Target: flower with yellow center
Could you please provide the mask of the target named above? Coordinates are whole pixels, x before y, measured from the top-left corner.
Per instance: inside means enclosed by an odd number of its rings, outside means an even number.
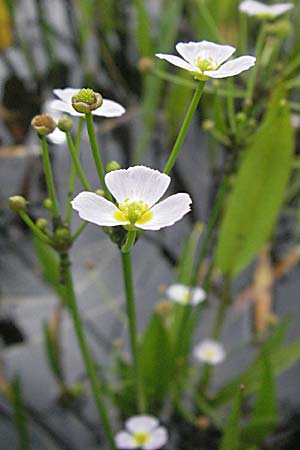
[[[169,286],[166,290],[166,296],[172,301],[179,303],[183,305],[187,305],[189,304],[193,306],[197,305],[205,300],[206,294],[204,290],[200,287],[192,288],[183,284],[174,284]]]
[[[198,344],[194,349],[193,353],[195,358],[201,362],[212,365],[216,365],[224,361],[225,357],[226,357],[226,353],[221,343],[213,340],[207,339]]]
[[[202,80],[206,80],[210,78],[224,78],[236,75],[246,70],[247,70],[255,64],[255,57],[247,55],[228,61],[227,61],[236,50],[234,47],[227,45],[222,45],[207,41],[197,42],[177,43],[176,48],[181,57],[165,54],[155,54],[159,58],[165,60],[174,65],[188,71],[197,79]]]
[[[132,417],[125,422],[125,426],[126,430],[119,432],[115,437],[115,441],[117,449],[124,449],[128,450],[132,449],[155,450],[159,449],[167,443],[168,439],[168,434],[166,428],[159,426],[159,422],[155,417],[147,415],[139,415]]]
[[[291,3],[287,3],[265,4],[261,2],[254,0],[244,0],[239,6],[239,11],[244,13],[250,16],[254,16],[258,19],[265,20],[271,20],[287,12],[295,6]]]
[[[117,226],[122,225],[131,230],[139,229],[148,230],[157,230],[172,225],[179,220],[190,211],[191,197],[185,193],[180,193],[173,195],[158,203],[157,202],[165,193],[170,183],[171,179],[168,175],[144,166],[135,166],[128,169],[122,169],[113,171],[106,174],[105,181],[107,187],[116,201],[116,204],[92,192],[81,192],[72,202],[72,207],[79,212],[80,217],[83,219],[101,226]]]

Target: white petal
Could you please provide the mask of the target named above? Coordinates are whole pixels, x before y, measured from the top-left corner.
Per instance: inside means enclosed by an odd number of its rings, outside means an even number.
[[[102,103],[101,107],[93,111],[94,116],[108,117],[109,118],[118,117],[122,115],[126,112],[125,108],[120,104],[112,100],[103,99],[103,103]]]
[[[199,42],[178,43],[175,48],[181,56],[192,65],[194,65],[199,57],[202,60],[207,60],[212,62],[212,64],[218,66],[228,59],[236,50],[234,47],[227,45],[222,45],[207,41],[203,41]]]
[[[266,16],[275,17],[285,13],[295,6],[291,3],[282,3],[267,5],[258,1],[252,0],[244,0],[239,6],[239,11],[245,13],[250,16]]]
[[[63,89],[54,89],[53,92],[59,99],[67,103],[70,103],[71,105],[71,100],[72,96],[79,92],[81,88],[65,88]]]
[[[78,212],[80,217],[85,220],[93,223],[100,226],[115,226],[120,225],[129,224],[129,221],[119,221],[114,218],[114,214],[118,210],[115,205],[111,202],[100,196],[94,193],[85,191],[77,195],[71,203],[73,208]]]
[[[60,144],[64,143],[66,140],[66,134],[58,129],[57,127],[52,133],[47,136],[47,138],[51,143],[59,145]]]
[[[151,210],[153,214],[152,218],[146,223],[141,225],[136,225],[140,228],[146,230],[158,230],[165,227],[170,226],[181,219],[184,215],[190,211],[190,205],[192,201],[189,195],[185,193],[179,193],[169,197],[161,202],[154,206]]]
[[[141,433],[149,433],[153,430],[158,427],[159,423],[159,422],[155,417],[148,415],[136,415],[138,416],[133,416],[126,421],[125,425],[128,431],[134,434]]]
[[[123,203],[127,198],[131,201],[138,201],[140,200],[144,202],[150,207],[158,201],[165,193],[170,183],[171,179],[169,176],[156,170],[143,166],[135,166],[127,169],[116,170],[106,174],[105,181],[109,190],[116,199],[118,203]]]
[[[171,300],[185,305],[189,304],[196,305],[205,300],[206,294],[204,290],[200,287],[192,288],[188,286],[181,284],[173,284],[168,287],[166,291],[167,297]]]
[[[127,450],[134,449],[138,448],[139,446],[136,442],[132,435],[124,431],[117,433],[117,435],[115,437],[115,443],[117,448],[119,449],[123,449]]]
[[[145,450],[155,450],[159,449],[165,445],[167,443],[168,439],[168,433],[165,427],[159,427],[151,433],[151,436],[149,441],[141,447]]]
[[[221,66],[218,70],[212,71],[204,71],[204,74],[210,77],[215,78],[224,78],[236,75],[250,68],[255,65],[256,58],[251,56],[243,56],[227,62]]]
[[[202,342],[195,347],[193,353],[195,358],[204,363],[214,365],[221,363],[226,358],[226,353],[221,343],[208,339]]]
[[[84,114],[81,114],[74,110],[74,109],[71,104],[71,102],[68,103],[61,100],[53,100],[51,103],[51,108],[57,111],[67,113],[73,116],[81,116]]]
[[[158,54],[154,55],[161,59],[165,60],[172,64],[176,66],[194,73],[195,72],[201,72],[198,68],[188,63],[183,59],[173,55],[163,54],[158,53]]]

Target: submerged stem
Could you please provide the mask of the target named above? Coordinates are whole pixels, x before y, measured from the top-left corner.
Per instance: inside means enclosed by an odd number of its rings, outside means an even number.
[[[164,173],[169,174],[176,161],[177,157],[182,145],[188,130],[190,123],[198,105],[202,95],[205,84],[205,81],[199,81],[198,86],[195,92],[188,110],[172,150],[168,160],[163,171]]]
[[[137,403],[139,412],[145,412],[145,400],[143,386],[142,377],[139,360],[138,349],[137,331],[136,320],[135,304],[134,293],[134,289],[132,277],[131,256],[130,250],[127,253],[121,252],[122,260],[123,276],[126,296],[127,308],[127,312],[129,325],[130,343],[132,357],[135,371],[135,375],[137,398]]]

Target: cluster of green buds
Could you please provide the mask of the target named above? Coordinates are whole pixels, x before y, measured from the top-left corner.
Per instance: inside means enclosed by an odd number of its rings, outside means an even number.
[[[90,113],[98,108],[102,105],[103,101],[102,95],[98,93],[89,88],[83,88],[71,98],[72,105],[76,112],[84,114]]]

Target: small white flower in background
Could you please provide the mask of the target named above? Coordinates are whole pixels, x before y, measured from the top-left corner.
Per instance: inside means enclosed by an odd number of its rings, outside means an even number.
[[[58,145],[64,143],[66,140],[66,135],[64,132],[60,131],[58,127],[56,127],[54,131],[46,137],[52,143]],[[52,108],[52,100],[48,100],[44,103],[43,108],[43,113],[48,114],[57,122],[61,117],[63,115],[56,110]]]
[[[236,75],[246,70],[247,70],[255,64],[256,58],[252,56],[242,56],[227,62],[226,62],[236,50],[234,47],[227,45],[220,45],[212,42],[204,41],[199,42],[177,43],[175,48],[181,57],[165,54],[155,54],[159,58],[165,60],[174,65],[188,71],[197,79],[202,80],[206,80],[210,78],[224,78]]]
[[[206,294],[204,290],[200,287],[192,288],[183,284],[174,284],[169,286],[166,290],[166,294],[169,299],[175,302],[185,305],[190,304],[194,306],[197,305],[205,300]]]
[[[115,441],[117,448],[127,450],[140,448],[144,450],[157,450],[164,446],[168,440],[168,434],[165,427],[159,426],[159,422],[155,417],[146,415],[141,415],[137,416],[133,416],[125,422],[126,431],[119,432],[115,437]]]
[[[255,16],[261,19],[272,19],[281,15],[285,13],[295,6],[291,3],[285,3],[267,4],[254,0],[246,0],[239,4],[239,11],[244,13],[250,16]]]
[[[293,127],[293,128],[297,129],[300,128],[300,116],[295,114],[292,114],[291,117],[291,123]]]
[[[117,205],[94,193],[85,191],[78,194],[72,202],[72,208],[79,212],[79,216],[83,219],[101,226],[114,226],[125,225],[130,226],[134,229],[139,228],[145,230],[157,230],[172,225],[179,220],[190,211],[191,197],[185,193],[180,193],[173,195],[158,203],[157,202],[165,193],[170,183],[171,179],[168,175],[144,166],[135,166],[127,169],[116,170],[105,174],[105,182],[107,187],[117,202]]]
[[[73,116],[83,116],[83,114],[76,112],[73,107],[71,100],[73,96],[77,94],[81,89],[69,88],[65,88],[63,89],[54,89],[53,91],[55,95],[60,99],[51,100],[51,108],[62,112],[67,113]],[[103,99],[103,103],[99,108],[92,111],[92,115],[109,118],[119,117],[125,113],[125,108],[121,105],[113,100]]]
[[[195,358],[202,362],[207,364],[216,365],[224,361],[225,357],[226,357],[226,353],[221,343],[213,340],[207,339],[197,345],[194,349],[193,353]]]

